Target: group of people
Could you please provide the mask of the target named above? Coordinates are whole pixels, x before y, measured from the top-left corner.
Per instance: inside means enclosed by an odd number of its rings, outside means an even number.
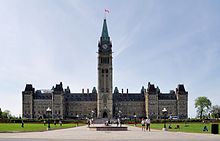
[[[121,127],[122,125],[122,123],[119,117],[117,120],[113,122],[114,123],[116,123],[117,127]],[[110,121],[110,119],[109,119],[105,122],[105,126],[109,126],[109,125],[113,123]]]
[[[49,124],[50,124],[50,120],[47,121],[47,123],[45,119],[44,122],[43,120],[44,126],[48,123]],[[63,121],[59,120],[59,125],[62,126],[62,122]],[[54,124],[56,127],[57,122],[58,121],[54,120]]]
[[[150,124],[151,122],[149,118],[145,119],[143,117],[141,123],[142,127],[142,131],[150,131]]]

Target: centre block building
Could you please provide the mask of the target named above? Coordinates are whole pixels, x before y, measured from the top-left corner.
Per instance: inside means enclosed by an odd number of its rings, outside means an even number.
[[[48,107],[52,109],[52,118],[60,118],[67,119],[69,118],[84,117],[111,118],[120,116],[125,117],[132,117],[135,115],[138,117],[150,117],[151,119],[155,119],[162,118],[163,114],[162,110],[166,107],[168,116],[177,116],[181,119],[184,119],[188,117],[188,93],[185,89],[183,84],[179,84],[175,90],[172,90],[168,93],[161,93],[159,87],[155,87],[154,84],[148,83],[146,87],[141,87],[140,92],[134,93],[129,93],[128,89],[119,91],[117,87],[115,87],[113,92],[113,85],[112,80],[113,76],[112,55],[112,43],[109,36],[108,32],[106,18],[104,21],[101,36],[98,45],[98,88],[94,87],[91,92],[87,88],[87,90],[82,89],[82,93],[72,93],[69,87],[64,89],[62,82],[51,89],[45,90],[37,90],[30,84],[26,84],[25,90],[22,93],[22,116],[25,118],[44,118],[46,115],[46,110]]]

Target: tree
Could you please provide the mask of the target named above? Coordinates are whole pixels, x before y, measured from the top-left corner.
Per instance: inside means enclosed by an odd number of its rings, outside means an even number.
[[[0,107],[0,118],[2,118],[2,111]]]
[[[2,118],[10,118],[11,116],[11,112],[8,110],[4,110],[6,111],[2,112]]]
[[[215,105],[211,107],[211,114],[213,118],[220,118],[220,106],[219,105]]]
[[[197,108],[197,113],[201,120],[205,115],[205,113],[206,115],[211,107],[211,102],[207,97],[201,96],[203,97],[199,97],[195,99],[195,108]]]

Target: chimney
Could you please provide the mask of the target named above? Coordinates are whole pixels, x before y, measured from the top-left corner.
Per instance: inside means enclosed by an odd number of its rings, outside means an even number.
[[[84,89],[82,89],[82,93],[84,94]]]
[[[128,93],[128,88],[127,90],[127,95]]]
[[[123,93],[123,88],[122,90],[122,95]]]
[[[87,94],[89,94],[89,89],[87,89]]]

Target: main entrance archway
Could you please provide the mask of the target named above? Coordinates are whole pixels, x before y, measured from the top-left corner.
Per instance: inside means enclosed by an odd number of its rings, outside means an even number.
[[[107,118],[108,116],[107,112],[103,112],[103,118]]]

